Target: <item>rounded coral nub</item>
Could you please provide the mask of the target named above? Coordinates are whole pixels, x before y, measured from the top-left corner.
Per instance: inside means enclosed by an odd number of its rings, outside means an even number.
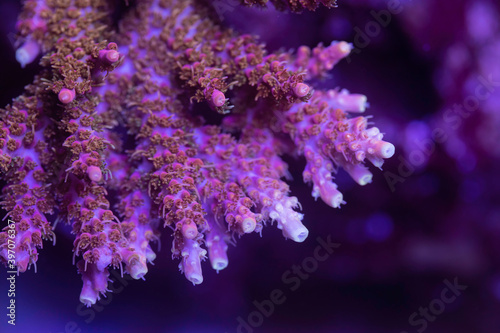
[[[96,166],[90,166],[89,168],[88,166],[87,172],[90,179],[91,180],[95,182],[98,182],[102,180],[102,172],[100,168]]]
[[[385,158],[385,159],[389,158],[393,156],[395,152],[395,148],[394,145],[388,142],[383,142],[376,146],[377,153],[381,158]]]
[[[104,62],[104,64],[112,64],[116,62],[120,59],[120,54],[118,51],[114,50],[103,50],[99,51],[99,57],[100,61]]]
[[[73,101],[75,97],[75,91],[73,88],[72,90],[65,88],[64,88],[59,92],[58,97],[59,101],[64,104],[67,104]]]
[[[216,89],[215,88],[211,96],[212,102],[214,106],[219,107],[223,106],[225,103],[226,99],[224,93]]]
[[[351,50],[351,47],[348,42],[342,41],[338,43],[338,49],[341,53],[344,56],[349,54]]]
[[[286,236],[296,242],[300,243],[307,239],[309,232],[307,228],[305,226],[301,225],[295,229],[291,230],[286,233]]]
[[[342,193],[338,191],[335,184],[330,181],[326,181],[325,183],[319,186],[319,193],[321,197],[321,198],[325,203],[334,208],[339,208],[340,206],[343,202],[343,197]]]
[[[16,51],[16,60],[18,61],[22,68],[23,68],[27,65],[33,62],[40,53],[40,47],[37,42],[31,41],[29,41],[25,43]]]
[[[198,235],[198,231],[196,225],[192,223],[188,224],[184,224],[182,227],[182,233],[185,238],[189,239],[193,239]]]
[[[119,60],[119,52],[114,50],[111,50],[106,53],[106,58],[109,62],[113,63]]]
[[[148,270],[147,266],[144,259],[143,260],[139,260],[135,259],[137,260],[132,260],[130,264],[127,266],[127,270],[131,277],[136,280],[141,279],[147,274]]]
[[[222,270],[228,266],[228,259],[226,251],[227,247],[226,245],[226,249],[224,248],[225,244],[222,244],[218,243],[214,245],[212,245],[209,249],[209,259],[214,270],[218,271]]]
[[[306,84],[302,83],[298,83],[293,90],[296,96],[298,97],[302,97],[306,96],[309,92],[310,91],[310,87]]]
[[[185,240],[185,244],[184,248],[182,252],[183,259],[179,266],[184,273],[186,278],[195,285],[203,283],[203,277],[201,269],[201,264],[200,259],[204,257],[206,253],[206,250],[202,249],[196,241],[190,240]]]
[[[241,222],[241,227],[243,232],[246,233],[250,233],[254,231],[256,227],[256,223],[255,219],[248,217]]]

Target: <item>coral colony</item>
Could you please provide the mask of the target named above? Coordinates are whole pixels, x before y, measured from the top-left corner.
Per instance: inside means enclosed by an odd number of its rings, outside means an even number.
[[[0,234],[1,260],[23,272],[35,265],[44,239],[55,243],[55,223],[71,223],[74,236],[73,259],[84,282],[79,301],[89,306],[106,293],[110,267],[120,269],[135,279],[143,278],[155,257],[150,243],[158,241],[162,229],[173,236],[172,253],[185,277],[195,285],[203,281],[201,263],[207,256],[213,269],[220,271],[228,265],[227,246],[244,233],[261,233],[264,225],[275,222],[286,238],[302,243],[308,235],[298,200],[289,193],[287,164],[281,158],[284,154],[305,156],[306,162],[303,179],[312,186],[312,195],[337,209],[344,202],[332,175],[341,167],[360,185],[371,183],[372,175],[363,162],[367,160],[377,167],[394,154],[394,145],[382,140],[383,134],[375,127],[368,127],[367,118],[359,115],[367,106],[366,97],[339,89],[325,91],[312,89],[311,82],[323,78],[336,63],[349,54],[352,46],[345,42],[332,42],[329,46],[299,47],[295,53],[283,52],[268,53],[255,37],[236,33],[219,25],[210,6],[193,0],[140,0],[126,5],[103,0],[27,0],[18,21],[19,43],[15,56],[22,67],[39,60],[42,69],[22,95],[1,110],[0,151],[1,176],[4,181],[2,207],[8,212],[6,217],[15,223],[15,233],[8,227]],[[337,6],[333,0],[275,0],[271,4],[279,9],[297,12]],[[269,6],[266,0],[245,0],[244,5]],[[14,259],[8,255],[8,248],[16,250]]]

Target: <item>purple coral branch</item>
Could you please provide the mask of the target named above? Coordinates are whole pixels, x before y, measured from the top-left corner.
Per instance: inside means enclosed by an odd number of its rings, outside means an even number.
[[[287,164],[281,159],[284,154],[304,155],[307,161],[303,180],[313,183],[313,197],[320,197],[332,207],[339,207],[343,200],[331,174],[342,166],[359,185],[367,185],[373,176],[363,164],[366,159],[379,168],[394,152],[394,146],[381,140],[383,136],[376,127],[368,128],[366,117],[351,118],[350,113],[363,113],[367,107],[366,97],[343,90],[315,91],[309,80],[325,77],[338,61],[347,56],[352,46],[345,42],[334,42],[328,46],[300,47],[296,55],[284,52],[270,53],[251,36],[238,34],[219,25],[210,19],[210,10],[193,1],[142,1],[123,15],[119,23],[120,32],[113,31],[105,13],[113,11],[112,3],[102,2],[88,3],[75,0],[61,3],[27,1],[18,27],[24,43],[16,53],[22,66],[34,60],[41,51],[45,77],[32,85],[40,91],[33,102],[44,106],[38,123],[27,125],[28,115],[11,106],[2,111],[2,177],[9,182],[9,201],[2,204],[15,217],[18,247],[28,246],[29,259],[16,262],[21,271],[36,261],[40,237],[49,237],[52,231],[45,217],[55,207],[60,211],[59,218],[72,224],[75,237],[73,258],[82,257],[77,266],[84,284],[80,300],[89,306],[106,293],[110,267],[120,268],[137,280],[144,277],[156,256],[149,243],[159,239],[160,225],[173,231],[172,255],[180,261],[179,268],[194,285],[203,282],[202,261],[208,256],[213,269],[220,271],[228,266],[228,246],[238,236],[261,231],[267,222],[276,222],[284,237],[303,243],[309,232],[302,222],[304,215],[296,210],[301,206],[284,179],[289,177]],[[33,191],[40,214],[33,210],[26,216],[18,212],[32,197],[25,193],[11,193],[13,188],[26,187],[10,164],[18,156],[15,165],[28,179],[28,191]],[[298,12],[320,6],[334,7],[335,1],[271,1],[276,7]],[[220,125],[206,125],[211,114],[205,114],[204,105],[224,115]],[[32,231],[31,241],[24,238],[26,222]],[[110,189],[120,194],[117,201],[107,194]],[[25,135],[24,141],[10,136],[20,131]],[[26,142],[30,125],[35,129],[30,141]],[[0,234],[0,243],[5,244],[6,232]],[[30,179],[38,172],[49,176]],[[49,117],[58,126],[48,128]],[[267,3],[244,1],[247,5]]]

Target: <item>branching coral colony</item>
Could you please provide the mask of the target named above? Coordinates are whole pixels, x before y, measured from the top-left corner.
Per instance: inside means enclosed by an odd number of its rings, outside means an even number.
[[[342,166],[360,186],[371,182],[372,175],[364,165],[366,159],[379,168],[394,152],[394,146],[382,140],[382,135],[376,127],[367,128],[367,118],[350,116],[365,111],[367,97],[342,90],[314,91],[306,81],[322,77],[352,49],[347,42],[332,42],[330,46],[300,47],[295,54],[283,52],[269,53],[251,35],[240,35],[216,23],[208,5],[192,0],[142,0],[130,4],[117,25],[111,19],[116,3],[104,0],[45,0],[26,1],[18,22],[19,44],[16,56],[22,67],[41,57],[42,70],[25,92],[1,111],[0,152],[1,177],[5,182],[2,205],[13,223],[0,234],[1,259],[5,264],[14,264],[21,273],[36,263],[43,240],[55,240],[50,214],[72,225],[74,237],[74,260],[84,282],[80,301],[90,307],[106,291],[110,268],[120,268],[136,279],[143,278],[156,255],[149,245],[157,239],[163,226],[173,230],[172,252],[186,278],[196,285],[203,281],[201,262],[207,255],[214,270],[222,270],[229,264],[226,251],[234,236],[261,231],[265,223],[275,221],[285,237],[301,243],[308,236],[297,198],[289,195],[289,186],[281,179],[287,176],[287,165],[281,158],[282,154],[304,155],[307,161],[303,176],[305,182],[312,184],[312,195],[335,208],[344,203],[331,174]],[[271,3],[281,10],[301,11],[335,6],[334,1],[276,0]],[[211,110],[224,115],[221,125],[205,125]],[[245,1],[246,5],[267,6],[266,0]],[[117,198],[107,193],[119,193]]]

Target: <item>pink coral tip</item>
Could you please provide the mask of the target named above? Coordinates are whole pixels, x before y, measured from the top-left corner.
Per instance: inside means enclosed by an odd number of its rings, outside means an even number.
[[[225,242],[219,235],[213,236],[210,234],[207,238],[207,243],[209,258],[212,268],[218,272],[218,271],[222,270],[228,266],[227,248],[229,248]]]
[[[250,233],[254,231],[256,227],[256,221],[254,218],[248,217],[241,222],[241,228],[244,233]]]
[[[284,237],[289,238],[296,242],[303,242],[308,236],[309,232],[307,228],[301,222],[303,215],[293,210],[293,207],[296,207],[298,205],[298,201],[296,197],[289,197],[284,199],[284,201],[278,202],[274,205],[274,209],[270,212],[269,217],[274,220],[278,220],[278,229],[282,230]]]
[[[119,60],[119,52],[115,50],[111,50],[106,53],[106,58],[109,62],[113,63]]]
[[[298,83],[293,90],[296,96],[300,98],[305,96],[309,93],[310,89],[310,87],[306,84],[302,83]]]
[[[120,55],[118,51],[114,50],[103,50],[99,51],[99,58],[102,59],[100,60],[109,64],[112,64],[118,61],[120,57]]]
[[[351,51],[352,48],[350,44],[344,41],[342,41],[337,44],[337,47],[340,52],[342,56],[344,56],[348,55]]]
[[[359,112],[361,113],[365,111],[367,106],[367,98],[365,95],[357,94],[351,94],[345,93],[347,94],[339,94],[338,98],[338,102],[346,111],[355,112]]]
[[[96,265],[92,264],[86,264],[84,260],[80,260],[77,264],[78,270],[80,274],[82,274],[83,287],[80,296],[80,301],[88,307],[95,304],[100,298],[100,294],[103,294],[108,291],[107,286],[109,273],[106,267],[102,271],[98,269]]]
[[[344,168],[352,178],[355,182],[362,186],[364,186],[372,182],[373,175],[372,174],[366,167],[361,164],[345,164]]]
[[[89,166],[87,169],[87,173],[91,181],[98,182],[102,180],[102,172],[100,168],[96,166]]]
[[[58,95],[58,97],[59,101],[64,104],[67,104],[73,101],[75,97],[75,90],[73,89],[62,88]]]
[[[283,235],[287,238],[289,238],[296,242],[300,243],[307,239],[309,232],[307,228],[301,223],[302,214],[297,213],[292,211],[286,219],[283,219],[278,227],[278,228],[282,229]]]
[[[323,201],[330,206],[334,208],[339,208],[343,201],[343,196],[341,192],[337,190],[337,185],[332,182],[328,180],[324,180],[324,181],[319,183],[319,186],[315,185],[313,188],[313,195],[316,199],[319,195]]]
[[[148,270],[147,266],[145,262],[145,258],[139,259],[138,259],[136,255],[131,261],[129,265],[127,265],[127,271],[133,279],[137,279],[135,280],[142,279],[147,274]]]
[[[188,224],[183,224],[182,229],[182,233],[185,238],[189,239],[193,239],[198,235],[198,231],[196,226],[194,223],[190,223]]]
[[[226,101],[225,94],[220,91],[216,89],[215,88],[211,96],[211,101],[215,107],[220,107],[224,105]]]
[[[34,41],[27,41],[18,49],[17,50],[15,56],[17,61],[18,61],[22,68],[23,68],[28,64],[32,63],[40,53],[40,47],[38,43]]]
[[[207,251],[201,248],[197,242],[193,240],[187,239],[183,248],[182,253],[183,258],[179,266],[184,273],[186,278],[195,285],[203,283],[203,277],[201,269],[201,261],[200,259],[204,257]]]
[[[378,143],[374,146],[375,153],[378,157],[386,159],[391,157],[393,156],[395,152],[395,148],[393,144],[392,144],[388,142],[382,141]]]

